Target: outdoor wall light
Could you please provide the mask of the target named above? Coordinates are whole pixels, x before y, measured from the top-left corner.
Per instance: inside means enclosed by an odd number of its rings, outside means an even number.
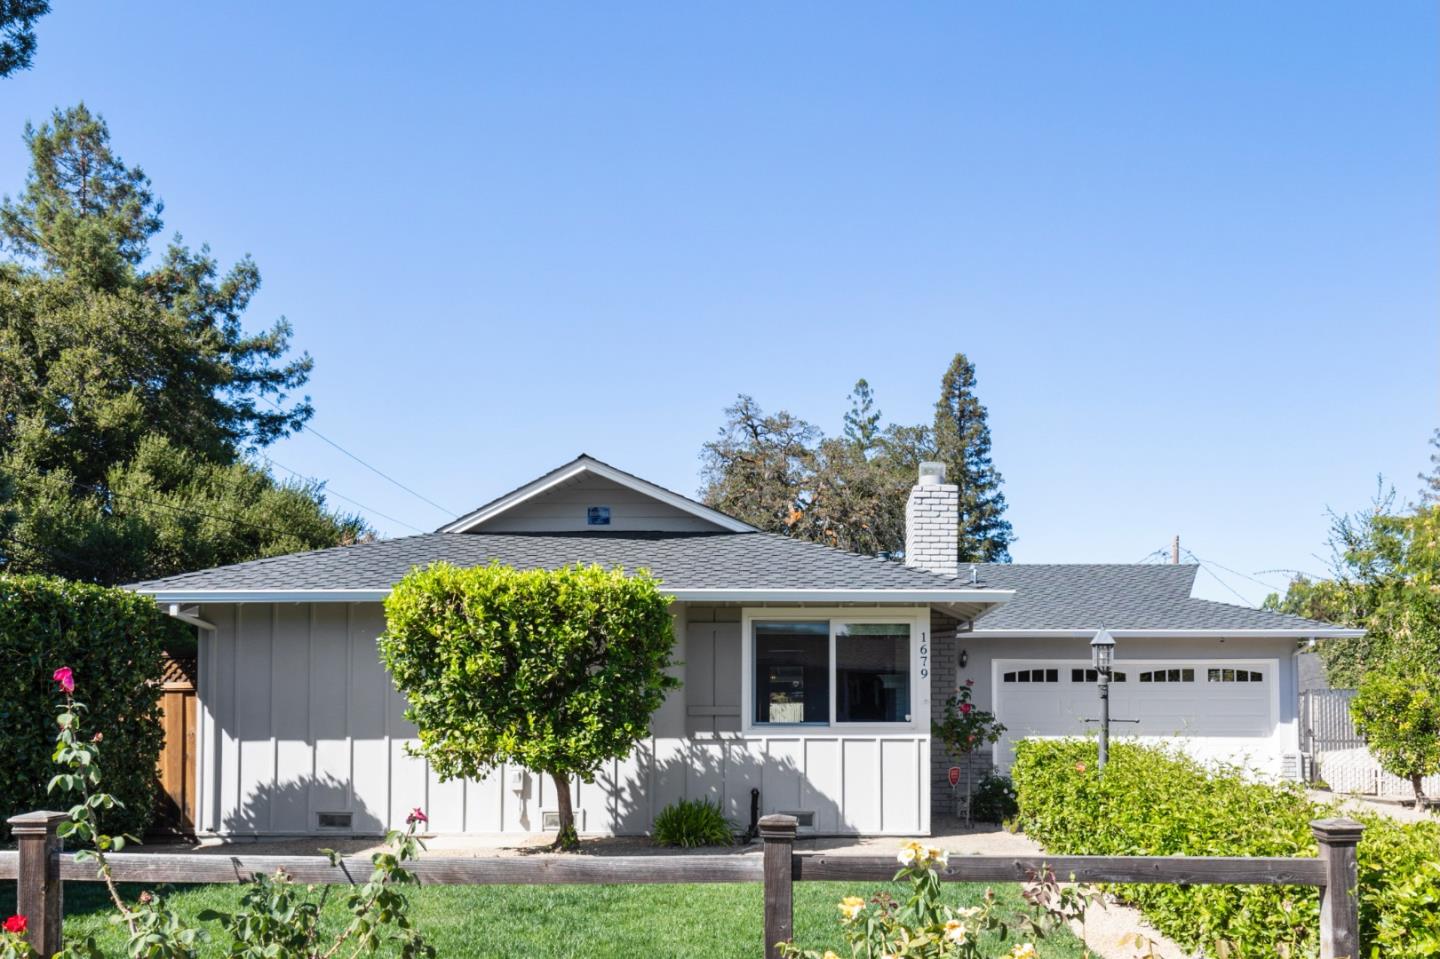
[[[968,663],[968,650],[962,649],[959,654],[958,661],[959,668],[965,668]]]

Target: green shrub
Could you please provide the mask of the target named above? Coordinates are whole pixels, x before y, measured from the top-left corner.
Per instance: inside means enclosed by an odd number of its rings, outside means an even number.
[[[681,799],[662,810],[655,819],[653,837],[656,845],[689,847],[728,845],[733,841],[733,826],[723,814],[719,806],[706,799],[694,800]]]
[[[984,822],[1002,823],[1014,817],[1018,812],[1016,795],[1011,779],[1005,775],[991,774],[984,777],[977,785],[971,797],[971,812],[974,819]]]
[[[1173,751],[1114,743],[1103,781],[1096,774],[1096,745],[1092,739],[1020,742],[1013,773],[1023,829],[1053,853],[1109,855],[1313,856],[1319,853],[1309,821],[1336,814],[1334,808],[1312,804],[1297,785],[1255,782],[1233,767],[1209,768]],[[1141,907],[1156,927],[1185,946],[1242,959],[1272,959],[1278,953],[1301,956],[1313,953],[1318,929],[1318,892],[1312,887],[1119,885],[1117,894]],[[1360,815],[1367,829],[1358,849],[1362,940],[1369,946],[1384,943],[1384,959],[1434,959],[1435,952],[1403,932],[1412,922],[1410,911],[1433,910],[1440,897],[1440,871],[1422,870],[1422,864],[1440,859],[1440,823],[1402,824],[1380,816]]]
[[[57,689],[52,677],[57,667],[70,666],[80,691],[90,706],[88,727],[102,736],[98,746],[105,758],[105,789],[125,805],[106,814],[105,828],[111,833],[140,833],[151,820],[155,795],[155,769],[164,738],[159,716],[161,656],[167,640],[183,635],[183,626],[163,614],[152,600],[121,590],[41,576],[0,576],[0,729],[0,820],[21,812],[50,807],[45,790],[53,772],[51,764],[55,738]]]

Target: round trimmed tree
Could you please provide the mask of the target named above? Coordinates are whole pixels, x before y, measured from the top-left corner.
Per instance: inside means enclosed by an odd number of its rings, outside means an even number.
[[[1357,729],[1383,768],[1392,774],[1409,780],[1414,790],[1418,807],[1423,808],[1427,801],[1422,784],[1423,777],[1440,772],[1440,675],[1421,663],[1397,662],[1366,672],[1349,707]]]
[[[579,565],[553,570],[519,570],[498,564],[465,569],[441,562],[409,572],[385,602],[387,628],[380,641],[382,659],[409,706],[405,716],[418,727],[419,745],[411,750],[426,759],[442,779],[482,777],[502,763],[514,763],[553,779],[561,824],[555,847],[570,848],[577,842],[570,788],[572,776],[591,783],[604,762],[625,758],[649,732],[650,717],[680,680],[668,675],[674,641],[668,598],[647,570],[628,576],[621,570]]]

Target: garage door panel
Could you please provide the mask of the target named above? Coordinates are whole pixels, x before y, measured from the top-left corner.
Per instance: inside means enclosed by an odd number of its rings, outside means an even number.
[[[1116,722],[1111,736],[1181,737],[1267,737],[1273,732],[1273,666],[1198,661],[1125,662],[1116,666],[1126,679],[1110,684],[1111,720],[1140,720],[1136,723]],[[1005,767],[1013,761],[1013,742],[1028,736],[1083,736],[1096,730],[1099,708],[1098,691],[1081,666],[1054,661],[1004,661],[998,665],[996,697],[999,719],[1007,728],[997,757]],[[1057,676],[1058,682],[1033,681],[1037,677]]]

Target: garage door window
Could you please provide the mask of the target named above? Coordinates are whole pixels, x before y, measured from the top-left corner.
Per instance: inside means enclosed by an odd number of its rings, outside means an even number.
[[[1003,677],[1004,683],[1059,683],[1059,670],[1054,668],[1045,669],[1037,668],[1006,672]]]
[[[1071,681],[1075,683],[1098,683],[1099,675],[1097,669],[1089,668],[1084,669],[1076,668],[1071,670]],[[1112,670],[1111,682],[1127,682],[1127,674],[1124,672]]]
[[[1261,672],[1241,669],[1221,668],[1209,668],[1207,676],[1208,682],[1217,683],[1251,682],[1256,683],[1263,682],[1263,676]]]
[[[1195,679],[1195,670],[1191,668],[1173,668],[1141,672],[1139,676],[1139,683],[1160,683],[1164,682],[1173,683],[1193,683]]]

